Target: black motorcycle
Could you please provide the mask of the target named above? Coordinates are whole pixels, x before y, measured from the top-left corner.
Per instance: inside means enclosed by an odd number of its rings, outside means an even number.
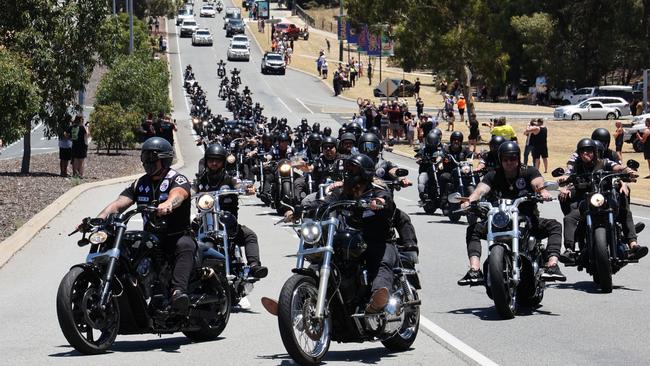
[[[392,351],[398,352],[408,350],[415,340],[419,330],[420,302],[417,291],[421,287],[413,264],[402,258],[400,267],[394,269],[394,283],[388,303],[379,314],[366,314],[364,310],[370,295],[370,284],[363,255],[367,247],[360,232],[347,224],[346,217],[352,210],[368,210],[368,203],[363,201],[339,201],[321,206],[313,216],[315,221],[305,218],[296,230],[300,238],[296,267],[291,271],[295,274],[284,283],[278,302],[278,323],[283,344],[293,360],[302,365],[317,365],[325,357],[331,341],[348,342],[381,341],[385,347]],[[305,260],[312,263],[305,268]]]
[[[225,63],[223,64],[218,64],[217,72],[217,76],[221,79],[226,75],[225,64]]]
[[[126,231],[129,220],[138,213],[144,214],[152,226],[155,221],[156,206],[140,206],[135,209],[119,214],[111,214],[106,220],[97,218],[86,218],[75,232],[82,231],[83,237],[78,242],[79,246],[90,245],[90,250],[85,262],[72,267],[62,280],[59,287],[56,300],[58,321],[64,336],[76,350],[84,354],[98,354],[109,350],[118,334],[167,334],[182,332],[193,341],[207,341],[216,339],[226,327],[230,313],[230,295],[227,282],[223,275],[224,256],[211,248],[200,245],[195,258],[195,266],[191,274],[188,290],[190,305],[188,313],[184,314],[172,309],[169,302],[172,271],[172,265],[160,246],[160,241],[154,234],[144,231]],[[158,222],[159,227],[164,227],[164,222]]]
[[[448,210],[447,216],[451,222],[458,222],[463,214],[459,210],[460,204],[451,202],[450,197],[459,195],[463,197],[468,197],[474,190],[479,181],[477,173],[475,172],[471,161],[472,157],[468,158],[468,160],[457,161],[452,154],[447,154],[444,158],[455,164],[455,166],[452,171],[452,182],[450,182],[446,188],[447,197],[443,197],[442,208]],[[477,219],[475,215],[471,213],[467,213],[467,219],[469,224],[475,223]]]
[[[624,237],[621,224],[614,219],[618,216],[620,199],[620,190],[622,183],[634,181],[634,177],[628,173],[617,173],[598,170],[592,173],[580,174],[571,174],[562,185],[573,184],[576,188],[587,192],[579,204],[581,219],[576,232],[576,239],[579,249],[574,263],[565,263],[565,266],[577,266],[578,271],[586,270],[593,278],[594,283],[598,284],[604,293],[610,293],[612,289],[612,276],[629,263],[637,263],[639,260],[627,259],[629,248]],[[633,160],[629,160],[626,165],[635,170],[639,168],[639,163]],[[555,178],[564,175],[564,169],[558,168],[551,173]],[[644,225],[637,225],[637,233],[643,229]]]
[[[441,204],[441,195],[442,197],[439,181],[439,176],[441,168],[441,164],[442,158],[440,152],[435,152],[432,154],[424,154],[419,148],[415,150],[417,152],[416,157],[420,159],[419,164],[428,166],[426,172],[428,176],[428,180],[426,184],[424,194],[422,198],[418,203],[421,208],[422,206],[426,214],[434,214]]]

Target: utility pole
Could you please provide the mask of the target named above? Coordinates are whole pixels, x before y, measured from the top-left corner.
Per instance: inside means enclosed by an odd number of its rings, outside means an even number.
[[[644,69],[643,72],[643,109],[644,113],[647,113],[648,109],[648,69]]]
[[[135,0],[126,0],[128,1],[129,21],[129,54],[133,54],[134,46],[133,24],[133,1]]]
[[[344,26],[343,21],[344,21],[343,16],[343,0],[339,0],[339,22],[340,26],[339,33]],[[343,62],[343,38],[341,34],[339,34],[339,62]]]

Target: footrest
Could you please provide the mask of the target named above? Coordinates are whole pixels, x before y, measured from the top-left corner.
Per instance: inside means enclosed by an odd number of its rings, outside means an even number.
[[[363,313],[359,313],[351,315],[352,318],[367,318],[376,317],[382,314],[382,313],[369,314]]]

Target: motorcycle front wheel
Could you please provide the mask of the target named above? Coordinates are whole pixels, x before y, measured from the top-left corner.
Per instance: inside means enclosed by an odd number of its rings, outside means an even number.
[[[512,262],[504,247],[500,245],[495,245],[490,249],[490,253],[488,259],[488,283],[496,309],[500,316],[505,319],[510,319],[514,318],[517,309],[516,290],[511,281],[512,271]]]
[[[607,233],[605,228],[599,227],[594,230],[594,237],[593,247],[594,253],[593,257],[595,266],[594,279],[595,283],[599,284],[603,293],[612,293],[612,274],[611,263],[609,257],[607,238]]]
[[[231,298],[230,289],[227,280],[223,275],[219,274],[219,286],[212,285],[207,288],[203,288],[203,293],[212,296],[223,296],[222,303],[211,303],[199,306],[196,310],[204,311],[209,313],[216,314],[216,317],[209,319],[199,319],[200,329],[195,331],[186,331],[182,333],[193,342],[203,342],[215,340],[223,331],[228,324],[231,307]]]
[[[85,268],[74,267],[63,278],[58,289],[56,302],[59,325],[66,339],[76,350],[84,354],[98,354],[106,352],[113,344],[118,333],[120,321],[120,313],[116,298],[112,296],[105,309],[101,309],[99,302],[101,293],[100,280],[96,274]]]
[[[404,315],[404,320],[402,325],[398,332],[392,337],[382,341],[382,344],[389,350],[393,352],[402,352],[410,349],[416,338],[419,330],[420,312],[419,306],[407,308]],[[419,298],[417,293],[413,290],[416,301]]]
[[[330,332],[330,318],[318,319],[314,317],[316,309],[316,303],[318,295],[318,286],[315,278],[295,274],[286,281],[281,291],[278,303],[278,323],[282,340],[285,348],[294,361],[301,365],[315,365],[319,364],[327,352],[331,341]]]

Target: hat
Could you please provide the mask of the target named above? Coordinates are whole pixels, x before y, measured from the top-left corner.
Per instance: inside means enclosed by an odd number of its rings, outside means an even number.
[[[462,93],[461,95],[460,93],[459,98],[464,99],[464,95]]]

